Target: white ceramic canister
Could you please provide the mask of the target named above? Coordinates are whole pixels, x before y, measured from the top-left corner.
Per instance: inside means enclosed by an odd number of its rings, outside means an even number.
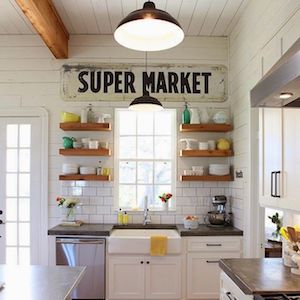
[[[190,124],[200,124],[200,120],[198,110],[197,108],[190,108],[191,115],[191,119]]]
[[[87,111],[84,107],[81,111],[81,123],[87,123]]]
[[[216,148],[216,141],[214,140],[209,140],[208,143],[208,149],[211,150],[215,150]]]

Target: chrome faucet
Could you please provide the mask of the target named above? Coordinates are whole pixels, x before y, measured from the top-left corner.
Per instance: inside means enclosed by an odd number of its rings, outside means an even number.
[[[144,218],[143,225],[146,225],[151,223],[151,218],[149,214],[149,210],[150,209],[146,208],[144,210]]]
[[[151,218],[149,214],[148,203],[148,198],[149,197],[145,196],[144,203],[144,216],[143,225],[146,225],[151,223]]]

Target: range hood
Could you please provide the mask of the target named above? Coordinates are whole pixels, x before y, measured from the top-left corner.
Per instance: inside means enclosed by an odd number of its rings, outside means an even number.
[[[300,40],[298,40],[287,52],[257,84],[250,92],[251,106],[254,107],[300,107]],[[291,97],[287,99],[281,99],[280,96],[283,93],[291,93]]]

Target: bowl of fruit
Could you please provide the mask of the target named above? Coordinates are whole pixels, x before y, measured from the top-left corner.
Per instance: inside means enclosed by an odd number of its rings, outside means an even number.
[[[197,229],[199,224],[199,218],[197,216],[189,215],[187,216],[183,219],[184,224],[184,228],[189,229]]]

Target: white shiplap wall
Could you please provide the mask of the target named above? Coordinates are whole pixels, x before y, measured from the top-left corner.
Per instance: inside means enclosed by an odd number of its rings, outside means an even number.
[[[233,140],[235,153],[233,161],[236,170],[244,171],[244,178],[235,180],[232,184],[233,208],[236,218],[236,225],[245,230],[246,241],[245,246],[245,256],[255,255],[259,241],[254,238],[259,229],[259,223],[254,218],[253,212],[258,208],[258,183],[257,162],[257,136],[258,128],[257,109],[250,109],[250,90],[292,44],[300,35],[300,1],[272,0],[252,0],[247,6],[239,21],[234,28],[229,37],[229,92],[234,124]]]
[[[59,93],[60,83],[60,67],[67,60],[56,60],[42,42],[38,36],[10,36],[0,35],[0,109],[10,106],[21,107],[37,107],[42,106],[48,110],[50,119],[49,144],[49,227],[59,222],[59,211],[54,201],[58,195],[71,195],[78,196],[83,204],[81,219],[91,222],[104,222],[108,223],[116,221],[116,213],[113,209],[113,183],[89,182],[69,182],[59,183],[58,178],[63,162],[78,160],[82,164],[91,163],[97,164],[98,158],[75,158],[58,156],[58,150],[61,146],[62,137],[67,134],[59,129],[59,112],[65,110],[79,113],[82,106],[88,103],[67,103],[61,100]],[[226,38],[187,38],[180,46],[166,51],[149,54],[149,63],[157,63],[161,62],[197,64],[220,64],[227,65],[228,47]],[[71,36],[69,44],[70,58],[67,62],[73,62],[140,63],[144,63],[144,53],[136,52],[117,46],[111,36]],[[227,183],[208,182],[204,183],[184,183],[178,182],[177,192],[177,211],[165,214],[153,213],[153,223],[170,223],[181,222],[183,215],[192,214],[203,216],[209,209],[210,195],[221,194],[230,194]],[[113,113],[114,107],[126,107],[129,103],[119,103],[99,102],[94,104],[98,112]],[[178,167],[181,171],[187,163],[190,166],[205,163],[205,159],[178,159]],[[99,137],[109,141],[111,147],[113,148],[113,132],[109,133],[100,133]],[[173,107],[178,108],[178,124],[180,119],[182,108],[182,103],[168,103],[166,107]],[[142,213],[130,213],[130,222],[141,222]],[[113,168],[113,158],[103,158],[103,163]],[[212,107],[229,107],[228,101]],[[205,107],[208,105],[194,103],[193,107]],[[73,136],[83,137],[82,133],[71,132]],[[95,132],[90,134],[95,136]]]

